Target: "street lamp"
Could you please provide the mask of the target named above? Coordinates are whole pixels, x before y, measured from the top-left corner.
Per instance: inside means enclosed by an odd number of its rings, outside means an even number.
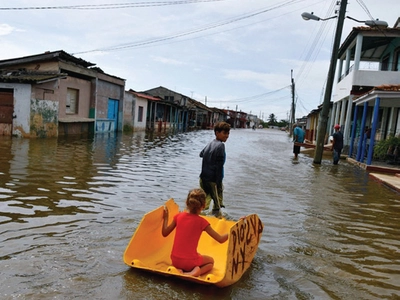
[[[339,45],[341,37],[347,4],[347,0],[342,0],[340,6],[338,19],[333,46],[331,59],[329,68],[325,93],[317,130],[317,137],[313,163],[317,164],[321,164],[323,152],[325,137],[327,130],[328,117],[329,111],[335,72],[337,63],[337,58],[339,49]],[[388,26],[386,22],[377,20],[363,21],[359,21],[350,17],[346,17],[358,22],[362,22],[371,27],[385,28]],[[302,13],[302,18],[305,20],[309,20],[324,21],[338,17],[335,16],[324,19],[316,16],[312,13]]]
[[[310,20],[320,21],[321,20],[323,21],[335,18],[337,18],[337,16],[333,16],[328,18],[321,18],[313,14],[313,12],[309,13],[307,12],[305,12],[301,14],[302,18],[307,21]]]
[[[347,18],[360,23],[364,23],[366,25],[370,27],[375,27],[379,28],[384,29],[388,27],[388,23],[386,21],[382,21],[378,19],[374,20],[370,20],[362,21],[356,19],[349,16],[346,16],[346,18]]]

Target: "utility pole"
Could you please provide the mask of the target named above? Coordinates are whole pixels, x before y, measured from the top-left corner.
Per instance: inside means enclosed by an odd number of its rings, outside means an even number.
[[[295,85],[293,75],[293,70],[291,70],[291,82],[292,100],[291,117],[290,126],[289,131],[291,137],[293,133],[293,125],[295,122]]]
[[[236,105],[236,109],[234,123],[234,129],[236,129],[236,125],[237,113],[238,105]]]
[[[339,14],[335,36],[329,70],[328,72],[327,83],[325,91],[323,104],[321,112],[319,118],[319,124],[317,130],[317,137],[313,163],[317,164],[321,164],[326,133],[327,131],[328,116],[330,107],[330,102],[331,98],[335,72],[337,63],[337,59],[339,48],[341,36],[343,30],[343,26],[347,4],[347,0],[341,0]]]

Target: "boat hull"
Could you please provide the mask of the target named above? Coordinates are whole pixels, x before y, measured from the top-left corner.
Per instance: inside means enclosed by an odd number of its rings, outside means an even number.
[[[172,266],[170,256],[175,234],[175,230],[167,237],[163,237],[161,233],[162,229],[164,205],[144,215],[139,225],[133,235],[123,255],[123,260],[128,266],[167,276],[175,276],[182,279],[204,284],[211,284],[221,287],[228,286],[238,281],[250,266],[253,259],[256,253],[263,229],[263,224],[256,214],[246,216],[237,221],[228,220],[211,216],[201,216],[209,221],[212,227],[221,234],[229,232],[229,237],[227,242],[221,244],[210,237],[207,233],[203,232],[199,241],[198,248],[199,253],[213,257],[215,262],[214,267],[210,273],[197,277],[190,276],[182,274]],[[172,198],[164,204],[169,209],[170,223],[173,216],[179,212],[179,208]]]

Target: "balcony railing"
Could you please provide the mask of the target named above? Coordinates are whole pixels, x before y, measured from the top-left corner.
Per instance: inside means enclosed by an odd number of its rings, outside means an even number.
[[[365,62],[360,62],[360,65],[359,70],[370,71],[391,71],[392,69],[387,70],[381,69],[380,70],[380,66],[378,62],[367,62],[363,61]],[[353,64],[340,76],[339,81],[339,82],[353,71],[354,67],[354,64]]]

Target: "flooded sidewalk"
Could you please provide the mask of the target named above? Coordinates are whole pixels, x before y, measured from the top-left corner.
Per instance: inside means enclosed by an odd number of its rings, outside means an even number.
[[[400,193],[400,168],[395,168],[390,166],[383,163],[370,165],[366,165],[365,163],[358,162],[352,158],[345,158],[349,163],[354,164],[365,170],[369,175],[371,177],[375,180],[399,193]]]
[[[352,158],[347,157],[347,155],[342,155],[340,160],[345,160],[349,163],[357,166],[366,171],[371,178],[380,183],[388,187],[394,191],[400,194],[400,166],[397,168],[383,162],[379,162],[373,161],[373,164],[369,165],[365,163],[359,162]],[[312,156],[315,148],[307,148],[301,150],[301,154],[302,153]],[[323,153],[324,157],[328,157],[331,156],[331,151],[324,150]],[[326,145],[324,146],[328,147],[331,145]]]

